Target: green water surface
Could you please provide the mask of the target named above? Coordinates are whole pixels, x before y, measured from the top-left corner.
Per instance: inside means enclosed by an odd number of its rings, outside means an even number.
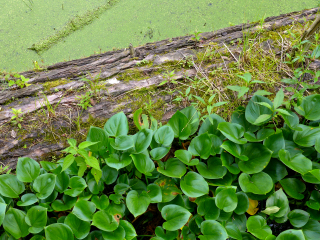
[[[206,32],[249,21],[256,21],[265,17],[311,8],[318,6],[319,0],[119,0],[110,8],[104,11],[93,21],[82,28],[71,33],[46,50],[39,53],[28,49],[34,44],[54,34],[63,28],[72,18],[83,15],[105,4],[107,0],[0,0],[0,70],[11,71],[22,71],[34,68],[33,61],[37,61],[41,65],[50,65],[58,62],[85,57],[97,53],[119,48],[127,47],[131,43],[136,46],[149,42],[158,41],[163,39],[185,35],[196,31]]]

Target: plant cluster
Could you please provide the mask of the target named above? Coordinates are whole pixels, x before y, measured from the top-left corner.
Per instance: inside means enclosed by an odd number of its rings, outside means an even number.
[[[320,95],[312,95],[305,97],[290,110],[282,108],[284,97],[283,91],[279,90],[273,102],[264,96],[256,95],[251,98],[246,108],[240,106],[232,115],[231,121],[227,122],[216,114],[207,115],[201,125],[199,114],[193,105],[176,112],[166,125],[159,124],[156,120],[145,115],[139,110],[134,115],[134,122],[139,131],[133,135],[129,135],[129,126],[125,114],[121,112],[111,117],[102,128],[91,126],[86,141],[79,144],[73,139],[69,139],[69,147],[62,151],[68,154],[56,163],[44,161],[38,163],[29,157],[19,158],[15,175],[5,174],[0,176],[0,239],[56,239],[86,239],[130,240],[136,238],[139,231],[137,222],[149,214],[155,208],[162,217],[160,223],[156,228],[152,240],[196,239],[215,240],[238,239],[250,239],[283,240],[287,239],[308,240],[320,239],[320,194],[319,190],[320,178],[320,127]]]
[[[8,83],[9,87],[14,86],[12,85],[16,85],[20,88],[23,88],[28,86],[32,84],[28,84],[29,78],[25,78],[23,75],[15,74],[14,77],[18,79],[14,80],[8,80]],[[10,75],[7,75],[6,78],[7,80]]]

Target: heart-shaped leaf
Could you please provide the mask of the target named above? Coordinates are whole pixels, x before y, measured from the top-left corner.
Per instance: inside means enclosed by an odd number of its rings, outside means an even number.
[[[56,179],[56,175],[55,175],[51,173],[47,173],[39,176],[34,180],[33,187],[36,192],[37,192],[36,195],[39,199],[44,199],[48,197],[53,191],[55,186]]]
[[[159,144],[163,146],[170,146],[172,142],[174,139],[174,133],[172,129],[169,125],[165,125],[156,130],[153,137],[155,141]]]
[[[311,120],[319,120],[320,118],[320,96],[319,94],[315,94],[303,98],[303,99],[300,105],[295,107],[295,111],[299,114],[305,117],[306,119]]]
[[[84,200],[78,200],[75,205],[73,209],[72,213],[80,219],[84,221],[92,221],[92,216],[95,211],[96,211],[96,207],[94,203]]]
[[[14,198],[18,198],[21,193],[24,192],[25,188],[25,186],[23,182],[19,181],[15,175],[7,174],[2,174],[4,175],[0,175],[0,194],[5,197]]]
[[[175,198],[178,195],[182,193],[180,189],[177,187],[172,179],[167,177],[162,177],[158,179],[155,182],[153,182],[161,188],[162,199],[162,202],[169,202]]]
[[[104,129],[107,133],[110,136],[115,137],[123,135],[127,135],[129,130],[128,122],[126,116],[123,112],[119,112],[111,117],[106,123],[104,127]]]
[[[18,158],[18,161],[16,170],[16,174],[19,181],[24,182],[31,182],[37,178],[39,176],[40,172],[40,166],[36,161],[32,159],[27,157],[22,157],[24,158]]]
[[[74,238],[72,230],[68,225],[61,223],[55,223],[50,225],[45,228],[45,232],[46,240],[52,240],[63,239],[74,240]]]
[[[97,152],[102,151],[106,149],[108,145],[108,139],[109,137],[106,131],[105,130],[98,127],[91,126],[87,135],[86,141],[91,142],[96,142],[96,144],[88,146],[88,149],[93,152]]]
[[[303,155],[300,153],[297,154],[293,156],[292,157],[288,150],[281,149],[279,152],[279,157],[280,159],[285,165],[293,170],[302,174],[305,174],[312,170],[312,164],[311,160],[307,158]]]
[[[246,223],[248,231],[255,236],[260,239],[264,239],[273,233],[271,229],[267,224],[266,220],[263,217],[259,216],[251,216],[247,221],[247,223]]]
[[[261,173],[253,174],[252,176],[248,175],[250,174],[242,173],[239,178],[239,182],[241,189],[245,192],[250,192],[256,194],[265,194],[271,191],[273,187],[273,182],[271,177],[267,174],[263,172],[259,172]]]
[[[65,194],[71,196],[71,197],[75,197],[79,195],[79,194],[83,192],[83,191],[87,186],[87,185],[84,179],[78,176],[74,176],[76,177],[72,177],[69,182],[69,187],[72,189],[68,189],[64,191]]]
[[[300,209],[296,209],[288,213],[288,218],[290,222],[294,227],[299,228],[303,227],[308,221],[310,217],[310,215],[309,213],[304,211]]]
[[[103,231],[111,232],[117,229],[119,225],[119,221],[117,221],[117,219],[106,211],[97,211],[93,216],[93,220],[92,225],[96,226],[98,228]]]
[[[276,217],[283,217],[287,212],[289,208],[289,204],[287,196],[284,193],[282,189],[279,189],[279,190],[275,192],[268,198],[266,202],[266,208],[276,206],[280,208],[281,209],[277,212],[273,214]]]
[[[29,232],[34,233],[38,233],[43,230],[47,223],[47,208],[45,208],[41,206],[34,206],[29,209],[25,218],[26,223],[32,228],[29,228]]]
[[[301,146],[306,147],[310,147],[314,145],[315,145],[316,141],[319,136],[320,132],[320,128],[318,127],[311,127],[300,124],[299,127],[303,130],[301,131],[295,131],[293,135],[293,139],[295,143]]]
[[[152,160],[151,160],[147,151],[145,151],[145,152],[137,154],[132,154],[130,155],[133,161],[135,166],[138,170],[140,172],[148,176],[148,175],[150,176],[152,171],[155,169],[155,166]]]
[[[201,223],[201,231],[203,235],[200,235],[199,238],[201,240],[226,240],[228,237],[228,235],[224,227],[218,222],[214,220],[206,220]]]
[[[105,165],[102,169],[102,175],[101,179],[104,183],[108,185],[114,183],[116,180],[118,176],[118,172],[117,169],[110,167],[107,165]]]
[[[81,239],[85,238],[89,233],[90,231],[90,222],[81,220],[74,215],[75,214],[69,213],[65,219],[64,224],[68,225],[71,229],[76,238]]]
[[[281,180],[280,179],[280,183],[282,187],[283,187],[285,191],[289,196],[299,200],[301,200],[305,197],[304,196],[302,193],[306,190],[306,188],[305,184],[301,181],[295,178],[286,178]]]
[[[153,160],[159,160],[165,157],[168,153],[170,149],[169,147],[159,147],[152,149],[150,152],[150,154]]]
[[[135,229],[132,224],[125,220],[120,220],[119,226],[120,225],[125,231],[125,238],[126,240],[130,240],[134,239],[137,235],[136,231],[135,230]]]
[[[216,206],[215,199],[210,197],[201,200],[198,205],[197,213],[205,217],[206,220],[217,220],[220,214],[220,209]]]
[[[142,214],[146,211],[148,207],[151,202],[151,200],[149,196],[145,191],[140,194],[137,191],[133,190],[129,192],[126,199],[126,203],[129,210],[132,214],[136,217]]]
[[[282,132],[279,133],[275,134],[274,134],[265,139],[264,143],[262,144],[265,146],[273,152],[272,155],[273,158],[279,158],[278,154],[280,150],[285,148],[285,141]]]
[[[153,183],[147,186],[147,192],[150,198],[150,203],[157,203],[162,202],[162,195],[160,186],[157,185]]]
[[[242,138],[244,134],[244,129],[241,125],[234,123],[223,122],[218,124],[218,130],[220,130],[224,136],[233,142],[239,144],[244,144],[248,141],[247,140]]]
[[[175,231],[183,227],[188,221],[191,214],[188,210],[180,206],[172,204],[169,204],[162,208],[161,213],[162,217],[167,221],[163,224],[163,228],[169,231]]]
[[[305,238],[303,234],[302,230],[297,230],[289,229],[291,230],[286,230],[279,234],[277,238],[275,239],[278,240],[305,240]]]
[[[249,208],[249,199],[247,195],[243,192],[237,192],[236,195],[237,195],[238,201],[236,209],[235,208],[234,212],[239,215],[246,213]]]
[[[111,141],[110,144],[113,148],[119,151],[124,151],[129,149],[133,147],[134,147],[134,141],[132,136],[122,135],[121,136],[117,136],[114,141],[115,142]]]
[[[273,105],[271,101],[267,98],[262,96],[256,95],[254,95],[250,100],[246,108],[245,113],[246,120],[251,124],[260,126],[267,122],[272,116],[272,112],[268,107],[258,104],[259,103],[266,103],[273,107]],[[267,116],[258,123],[256,123],[256,120],[260,117],[261,119],[261,116]]]
[[[70,210],[73,206],[74,208],[75,202],[76,204],[77,198],[75,197],[71,197],[67,195],[63,195],[63,196],[62,200],[56,200],[53,202],[51,206],[52,206],[53,210],[58,211],[65,211]]]
[[[172,129],[174,133],[174,137],[184,140],[188,138],[191,133],[191,123],[189,123],[189,119],[182,113],[179,111],[177,111],[171,118],[168,122],[168,124]]]
[[[69,178],[68,174],[67,173],[63,171],[63,172],[59,173],[61,174],[56,175],[56,177],[55,190],[56,190],[60,193],[62,193],[68,188],[70,179]]]
[[[18,201],[17,204],[19,206],[28,206],[33,204],[37,202],[38,200],[35,194],[30,193],[26,193],[28,194],[24,194],[21,198],[21,201]]]
[[[3,223],[3,227],[5,231],[6,231],[10,234],[16,239],[27,236],[29,233],[28,228],[29,230],[29,227],[25,221],[26,214],[22,211],[14,208],[11,208],[6,212],[5,217]]]
[[[189,166],[193,166],[198,164],[199,162],[199,160],[197,159],[193,159],[192,156],[191,152],[190,152],[186,150],[180,149],[182,150],[176,150],[175,153],[175,157],[177,158],[185,164]]]
[[[206,194],[209,192],[209,188],[208,184],[204,179],[202,176],[197,173],[193,172],[188,172],[180,182],[180,186],[182,191],[189,197],[196,198]]]
[[[218,187],[216,191],[216,193],[215,202],[218,208],[226,212],[231,212],[235,210],[237,206],[238,200],[236,193],[236,188],[234,187]]]
[[[216,157],[211,157],[207,160],[207,164],[206,164],[203,162],[199,162],[196,166],[196,167],[198,171],[204,178],[211,179],[218,179],[223,177],[227,172],[227,168],[223,166],[222,165],[221,159]]]
[[[125,152],[121,154],[114,153],[109,156],[106,160],[106,162],[108,166],[117,170],[118,170],[127,166],[132,162],[132,160],[129,153],[127,152]]]
[[[157,170],[159,172],[166,176],[176,178],[180,178],[185,174],[187,170],[185,164],[184,164],[178,159],[174,158],[170,158],[164,163],[162,167],[158,167]]]
[[[205,159],[206,159],[210,156],[211,150],[209,146],[213,145],[212,144],[211,139],[208,134],[209,133],[204,133],[192,139],[190,144],[188,148],[188,150],[192,155],[196,156],[200,156],[200,158]]]

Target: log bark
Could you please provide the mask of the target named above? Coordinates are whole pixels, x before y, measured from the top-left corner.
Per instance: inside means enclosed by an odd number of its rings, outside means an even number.
[[[58,132],[59,128],[70,128],[70,132],[74,130],[80,111],[82,123],[93,117],[105,120],[115,114],[115,110],[120,109],[130,116],[132,110],[129,106],[135,99],[122,98],[126,93],[145,88],[156,87],[166,78],[161,74],[149,77],[149,73],[153,72],[169,61],[180,61],[189,57],[195,59],[198,52],[202,50],[211,43],[217,43],[223,45],[243,38],[244,34],[260,31],[261,27],[266,30],[273,30],[298,22],[302,23],[306,20],[315,20],[319,7],[301,12],[297,12],[266,18],[262,27],[257,23],[239,25],[226,28],[213,32],[202,33],[199,42],[192,40],[192,36],[186,36],[163,40],[158,42],[150,43],[135,48],[135,58],[131,57],[129,49],[122,49],[108,52],[66,62],[61,62],[47,67],[45,71],[28,71],[20,73],[30,79],[31,86],[21,89],[14,88],[3,89],[0,98],[1,109],[0,114],[0,160],[1,164],[14,168],[19,157],[30,157],[36,160],[46,159],[50,156],[60,155],[62,149],[66,147],[66,141],[60,141],[57,135],[57,141],[45,141],[46,137],[49,131],[55,139],[54,130]],[[78,90],[86,86],[86,82],[80,80],[85,77],[89,79],[99,74],[106,89],[101,91],[99,103],[92,102],[92,106],[83,111],[78,107],[79,101],[77,100]],[[26,129],[36,121],[41,121],[41,128],[22,132],[10,123],[13,114],[11,110],[12,107],[21,110],[28,121],[23,125]],[[136,69],[146,74],[146,78],[138,81],[132,80],[127,82],[117,80],[118,76],[129,69]],[[170,118],[177,107],[171,103],[171,96],[157,96],[154,101],[161,99],[168,106],[161,106],[164,114],[161,121],[165,121]],[[216,63],[206,66],[205,71],[209,71],[214,68],[224,67],[229,63],[238,60],[240,48],[229,46],[230,50],[234,53],[233,57],[223,63]],[[182,69],[180,72],[176,72],[174,77],[177,81],[188,77],[194,77],[200,72],[195,69]],[[70,79],[68,83],[45,90],[41,84],[59,79]],[[153,61],[153,65],[148,67],[137,67],[142,60]],[[50,125],[45,125],[44,121],[50,121],[51,129],[45,129]],[[314,63],[315,68],[319,68],[320,64]],[[48,111],[48,107],[56,111]],[[80,132],[85,136],[86,132]],[[12,102],[12,98],[17,99]]]

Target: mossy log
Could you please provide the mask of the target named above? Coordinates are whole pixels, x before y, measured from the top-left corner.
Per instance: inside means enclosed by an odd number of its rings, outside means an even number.
[[[1,164],[15,168],[18,157],[30,157],[37,160],[43,160],[62,156],[60,151],[66,147],[66,139],[73,137],[80,141],[84,140],[89,126],[94,125],[102,127],[105,121],[118,111],[123,111],[130,116],[133,110],[132,105],[136,102],[135,98],[129,98],[124,96],[139,89],[164,89],[158,86],[165,78],[161,71],[162,66],[173,61],[180,61],[189,57],[195,59],[203,49],[213,43],[223,46],[233,41],[239,41],[247,33],[253,33],[262,29],[273,30],[290,25],[295,22],[303,23],[315,19],[319,8],[286,14],[278,16],[266,18],[262,26],[258,23],[236,25],[213,32],[202,33],[200,41],[193,40],[192,36],[184,36],[147,44],[134,49],[134,59],[128,48],[95,55],[85,58],[55,64],[47,67],[45,71],[28,71],[19,73],[28,78],[31,85],[20,90],[14,87],[3,89],[0,98],[1,109],[0,114],[0,140]],[[91,88],[85,81],[78,81],[85,77],[93,79],[99,74],[99,84],[104,88],[98,93],[97,100],[89,100],[92,106],[83,111],[78,105],[77,96]],[[172,95],[159,95],[151,97],[154,107],[158,108],[161,113],[158,118],[163,121],[167,121],[178,107],[171,103]],[[203,71],[207,72],[218,67],[224,67],[231,62],[238,61],[239,53],[243,50],[239,47],[229,46],[229,51],[233,52],[232,57],[223,63],[214,63],[204,66]],[[199,69],[186,69],[182,67],[174,74],[174,79],[178,81],[188,77],[193,77],[199,74]],[[10,123],[13,114],[11,108],[20,109],[24,115],[21,129]],[[131,71],[133,77],[126,80],[121,80],[122,75]],[[134,71],[139,73],[139,80],[135,79]],[[153,64],[141,66],[147,61]],[[315,63],[314,67],[319,69],[319,64]]]

